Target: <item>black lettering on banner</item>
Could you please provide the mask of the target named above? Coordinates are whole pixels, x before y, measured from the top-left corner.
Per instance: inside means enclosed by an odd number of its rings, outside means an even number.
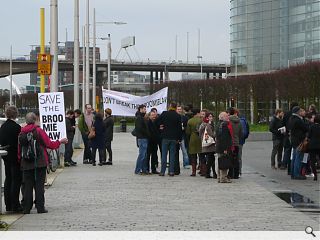
[[[60,104],[61,102],[61,96],[59,95],[41,95],[39,96],[40,104],[51,104],[49,105],[56,104]]]
[[[48,135],[50,139],[56,140],[60,139],[60,132],[49,132]]]
[[[57,115],[43,115],[42,118],[42,123],[48,123],[63,122],[63,115],[61,114]]]

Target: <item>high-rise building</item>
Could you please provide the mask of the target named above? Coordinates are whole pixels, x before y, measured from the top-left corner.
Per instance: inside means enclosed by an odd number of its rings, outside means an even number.
[[[231,0],[231,9],[230,40],[232,73],[251,73],[282,69],[292,65],[309,61],[320,61],[320,0]]]

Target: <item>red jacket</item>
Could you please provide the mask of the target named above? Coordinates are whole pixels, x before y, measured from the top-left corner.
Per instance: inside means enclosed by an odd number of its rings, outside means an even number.
[[[40,144],[40,148],[41,150],[39,156],[40,156],[36,166],[34,163],[28,163],[24,161],[23,160],[21,163],[20,155],[20,146],[18,143],[18,162],[20,162],[23,170],[27,170],[41,167],[45,167],[47,166],[49,162],[48,157],[47,148],[51,149],[55,149],[59,148],[60,144],[60,140],[54,141],[52,141],[49,137],[44,130],[43,130],[38,126],[34,124],[28,124],[28,125],[22,128],[20,132],[25,133],[32,132],[35,128],[39,139],[38,141]]]

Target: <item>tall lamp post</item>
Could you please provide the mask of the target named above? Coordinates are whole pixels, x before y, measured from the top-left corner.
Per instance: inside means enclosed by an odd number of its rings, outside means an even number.
[[[109,33],[107,38],[100,38],[101,40],[105,40],[109,41],[107,43],[108,61],[108,90],[112,89],[111,88],[111,76],[110,78],[111,70],[111,38]],[[94,24],[110,24],[121,25],[128,24],[125,22],[111,21],[109,22],[94,22]],[[96,81],[96,79],[93,79],[93,81]],[[92,67],[95,69],[95,66]],[[94,28],[95,30],[95,27]],[[95,33],[94,34],[95,36]]]

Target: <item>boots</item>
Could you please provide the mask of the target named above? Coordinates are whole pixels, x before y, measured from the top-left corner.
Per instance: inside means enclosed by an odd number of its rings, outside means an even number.
[[[191,162],[192,170],[192,174],[189,176],[196,176],[196,169],[197,165],[196,167],[196,161],[192,160]]]

